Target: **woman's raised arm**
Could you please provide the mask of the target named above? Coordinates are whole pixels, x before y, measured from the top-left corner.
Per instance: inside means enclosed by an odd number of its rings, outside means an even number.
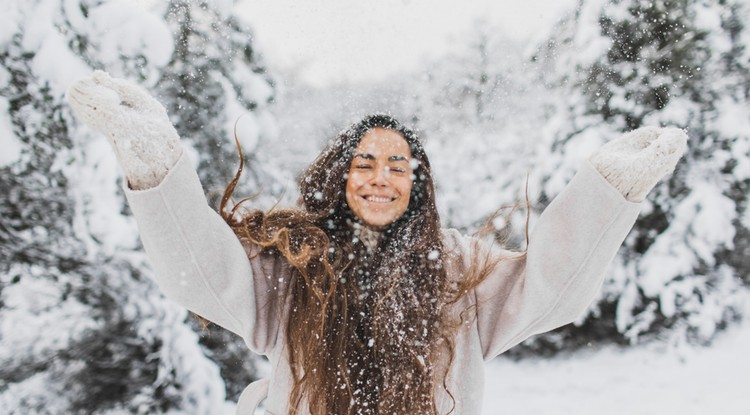
[[[111,78],[104,72],[99,71],[76,82],[68,91],[67,98],[79,118],[106,135],[113,147],[127,179],[125,193],[138,224],[142,242],[152,264],[158,285],[169,298],[201,316],[242,336],[253,350],[262,353],[271,347],[276,335],[277,324],[268,323],[262,312],[256,312],[256,292],[251,265],[244,247],[219,214],[209,207],[196,173],[183,151],[177,134],[161,104],[140,87],[124,80]]]
[[[641,202],[647,193],[664,175],[672,172],[686,148],[687,135],[680,129],[647,127],[631,132],[605,145],[581,167],[575,177],[544,211],[531,233],[526,254],[520,255],[499,249],[492,250],[490,256],[503,259],[489,277],[475,289],[478,330],[484,357],[490,359],[532,335],[548,331],[573,321],[585,311],[600,289],[606,270],[638,216]],[[470,254],[469,241],[460,243],[467,258]]]

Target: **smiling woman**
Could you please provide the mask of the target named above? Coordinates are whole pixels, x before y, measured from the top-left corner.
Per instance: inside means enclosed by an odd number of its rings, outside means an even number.
[[[288,399],[290,407],[308,407],[311,413],[436,413],[435,392],[439,389],[433,365],[429,364],[439,338],[444,345],[453,345],[454,318],[441,318],[440,308],[457,298],[458,287],[470,288],[470,277],[452,287],[440,258],[443,242],[429,162],[415,133],[387,115],[373,115],[365,118],[337,136],[300,178],[300,210],[255,211],[236,220],[233,213],[225,218],[241,240],[247,240],[250,253],[256,246],[279,251],[285,262],[300,273],[298,278],[283,277],[283,282],[271,290],[286,292],[288,296],[279,301],[289,302],[288,317],[281,321],[288,353],[281,367],[290,366],[289,390],[279,387],[270,389],[268,405]],[[235,187],[230,184],[224,198],[225,202]],[[451,347],[443,350],[446,358],[452,356]],[[286,408],[272,413],[287,413]]]
[[[158,102],[134,84],[97,72],[71,86],[67,98],[81,119],[108,135],[130,184],[125,191],[161,289],[174,300],[199,315],[242,336],[251,350],[269,357],[273,378],[249,386],[240,398],[237,414],[250,415],[264,398],[267,414],[480,414],[483,389],[483,363],[527,338],[576,320],[597,293],[607,267],[638,215],[641,200],[660,178],[672,171],[685,149],[686,136],[680,129],[642,128],[605,144],[581,169],[538,219],[525,252],[512,252],[440,227],[430,163],[416,133],[387,115],[369,116],[338,135],[299,179],[301,197],[298,208],[267,211],[242,211],[243,204],[227,207],[244,164],[227,187],[218,214],[209,208],[197,177],[164,110]]]

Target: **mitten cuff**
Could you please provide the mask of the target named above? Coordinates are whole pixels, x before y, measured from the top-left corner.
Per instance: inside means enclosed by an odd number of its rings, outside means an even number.
[[[154,187],[161,183],[164,178],[182,155],[183,151],[179,138],[175,135],[169,133],[163,140],[145,139],[135,137],[115,142],[115,151],[122,167],[130,188],[134,190],[141,190]]]
[[[591,157],[589,161],[594,168],[615,188],[629,201],[634,202],[639,202],[643,201],[648,193],[661,178],[665,173],[661,171],[656,171],[645,168],[640,168],[636,167],[628,169],[622,169],[615,159],[622,156],[617,153],[610,153],[606,151],[602,152]],[[655,158],[645,158],[640,160],[634,160],[635,163],[640,164],[650,165],[659,161]]]

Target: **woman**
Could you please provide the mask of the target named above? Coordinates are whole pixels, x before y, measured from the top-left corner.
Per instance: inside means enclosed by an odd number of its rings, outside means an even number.
[[[128,180],[125,191],[161,289],[171,298],[197,314],[242,336],[251,350],[268,356],[274,370],[271,379],[250,385],[238,402],[238,414],[252,414],[258,402],[265,397],[267,414],[479,414],[482,400],[483,363],[532,335],[556,328],[577,318],[589,304],[601,285],[604,272],[638,215],[640,202],[661,177],[672,171],[685,149],[686,135],[678,129],[644,128],[608,143],[591,158],[538,219],[524,254],[483,246],[453,230],[440,229],[428,159],[414,133],[387,116],[370,116],[340,135],[300,178],[301,209],[242,213],[235,207],[227,213],[226,206],[240,172],[225,191],[220,215],[208,207],[195,171],[186,159],[163,107],[141,88],[98,71],[72,85],[67,97],[80,118],[109,137]]]

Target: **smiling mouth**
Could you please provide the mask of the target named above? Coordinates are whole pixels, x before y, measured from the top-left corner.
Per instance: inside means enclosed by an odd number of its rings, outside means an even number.
[[[389,203],[395,200],[396,198],[377,196],[367,195],[369,196],[363,196],[361,197],[369,202],[378,203]]]

